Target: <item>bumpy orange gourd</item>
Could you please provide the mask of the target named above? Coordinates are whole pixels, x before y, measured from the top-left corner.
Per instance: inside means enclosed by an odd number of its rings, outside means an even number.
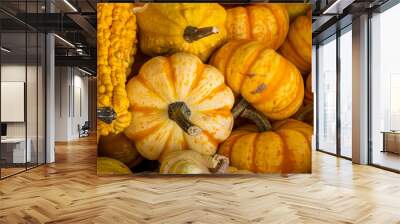
[[[130,3],[99,3],[97,6],[97,88],[97,104],[98,108],[112,108],[116,113],[116,117],[111,123],[107,123],[99,119],[97,125],[98,135],[106,136],[112,133],[120,133],[129,125],[131,117],[128,111],[129,103],[125,89],[126,77],[130,74],[133,58],[136,52],[136,17],[133,11],[134,4]]]
[[[283,44],[279,50],[280,53],[297,67],[303,75],[309,74],[311,70],[311,65],[312,43],[312,20],[310,14],[305,16],[299,16],[291,23],[287,39]]]
[[[229,136],[233,125],[233,117],[230,111],[234,103],[234,97],[232,91],[224,82],[224,77],[215,67],[203,64],[199,58],[191,54],[185,53],[176,53],[169,57],[155,57],[146,62],[141,68],[138,75],[132,78],[127,85],[127,89],[132,117],[131,125],[125,131],[126,136],[134,141],[139,153],[146,158],[152,160],[162,160],[163,155],[170,151],[191,149],[209,156],[215,153],[219,144]]]
[[[227,43],[215,53],[211,60],[211,64],[215,66],[225,75],[227,84],[231,87],[235,94],[239,94],[256,108],[263,113],[269,118],[275,120],[279,120],[287,118],[293,115],[299,108],[303,102],[304,92],[303,80],[297,68],[290,62],[263,43],[255,41],[241,40],[243,41],[232,41]]]
[[[289,19],[288,14],[284,6],[281,6],[277,4],[265,4],[261,5],[252,5],[244,7],[238,7],[227,9],[227,20],[226,24],[228,36],[228,40],[233,40],[246,39],[262,41],[269,47],[276,50],[282,45],[286,38],[289,28]]]
[[[166,3],[164,4],[148,4],[141,10],[137,13],[140,39],[139,41],[142,52],[150,56],[166,55],[178,52],[185,52],[194,54],[199,57],[202,61],[206,61],[213,51],[226,41],[226,30],[225,26],[226,18],[226,12],[223,7],[216,3]]]
[[[283,123],[275,124],[273,129],[265,131],[259,132],[256,127],[251,125],[242,127],[232,132],[231,136],[220,146],[218,153],[230,158],[230,165],[239,169],[247,170],[258,173],[307,173],[311,172],[311,140],[309,134],[312,133],[312,127],[304,123],[300,124],[296,121],[289,120]]]
[[[313,97],[311,81],[311,74],[309,74],[306,80],[305,85],[305,92],[304,103],[307,104],[312,104],[313,102]]]

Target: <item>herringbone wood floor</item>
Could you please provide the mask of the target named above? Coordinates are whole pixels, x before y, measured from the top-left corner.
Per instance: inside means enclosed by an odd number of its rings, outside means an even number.
[[[166,178],[132,177],[97,177],[95,167],[96,151],[95,138],[86,138],[85,140],[57,145],[57,163],[43,166],[19,175],[0,181],[0,223],[165,223],[336,223],[400,223],[400,175],[366,166],[352,165],[349,161],[340,159],[321,153],[313,153],[313,175],[292,175],[288,177],[273,176],[229,178]]]

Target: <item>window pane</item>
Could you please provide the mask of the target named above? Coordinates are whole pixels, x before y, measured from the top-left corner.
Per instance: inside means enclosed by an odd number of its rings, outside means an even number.
[[[319,46],[318,51],[318,122],[318,149],[332,153],[336,153],[336,40],[334,36],[333,40]]]
[[[400,107],[399,103],[400,87],[400,66],[398,54],[400,51],[400,45],[397,43],[400,38],[400,33],[399,29],[393,29],[393,27],[397,27],[400,20],[400,4],[380,14],[374,15],[372,19],[372,70],[371,85],[372,91],[371,107],[372,135],[372,163],[387,167],[394,169],[400,170],[400,134],[391,131],[400,131]],[[388,132],[385,135],[381,132]]]
[[[341,138],[341,155],[347,157],[352,158],[352,34],[351,30],[341,35],[340,40],[340,67],[341,71],[340,76],[340,104]]]

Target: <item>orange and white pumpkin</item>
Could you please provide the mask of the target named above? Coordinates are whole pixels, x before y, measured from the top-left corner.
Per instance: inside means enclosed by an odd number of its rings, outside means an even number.
[[[161,160],[166,153],[171,151],[191,149],[205,155],[211,156],[215,153],[220,142],[224,141],[230,135],[233,124],[233,117],[230,111],[234,103],[234,97],[232,91],[224,82],[224,77],[219,70],[212,66],[203,64],[201,60],[194,55],[186,53],[176,53],[169,57],[158,56],[147,61],[141,68],[139,74],[131,79],[127,85],[127,91],[130,102],[130,109],[132,116],[132,121],[130,125],[125,131],[125,135],[134,141],[137,149],[142,156],[151,160]]]

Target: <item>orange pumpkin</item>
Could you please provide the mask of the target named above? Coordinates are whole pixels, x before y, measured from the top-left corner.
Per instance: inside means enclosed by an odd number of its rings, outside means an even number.
[[[229,42],[217,51],[213,56],[210,63],[219,69],[225,75],[226,81],[236,95],[240,94],[257,109],[262,112],[269,118],[275,120],[279,120],[287,118],[293,115],[299,108],[303,102],[304,92],[303,80],[300,73],[294,65],[265,44],[257,41],[242,40],[240,41],[233,41]]]
[[[304,76],[310,73],[311,69],[312,39],[312,21],[311,16],[299,16],[291,23],[287,39],[283,44],[279,50],[280,53],[297,67]]]
[[[277,121],[272,124],[272,129],[274,130],[285,129],[289,129],[296,130],[302,133],[307,137],[309,144],[311,144],[313,132],[313,127],[306,123],[299,120],[293,119],[289,118],[291,119],[286,119],[281,121]]]
[[[290,120],[271,126],[269,122],[253,109],[246,108],[242,114],[256,122],[257,126],[245,126],[233,131],[231,135],[220,147],[218,153],[230,158],[230,165],[239,169],[247,170],[258,173],[307,173],[311,172],[311,142],[309,134],[312,133],[312,127],[299,121]]]
[[[226,24],[228,35],[228,40],[233,40],[246,39],[262,41],[269,47],[276,50],[282,45],[286,38],[289,28],[289,17],[285,7],[275,4],[265,4],[261,5],[252,5],[244,7],[240,6],[240,7],[231,8],[227,10],[227,19]]]
[[[305,92],[304,103],[307,104],[312,104],[313,102],[312,83],[311,85],[311,74],[309,74],[305,83]]]

